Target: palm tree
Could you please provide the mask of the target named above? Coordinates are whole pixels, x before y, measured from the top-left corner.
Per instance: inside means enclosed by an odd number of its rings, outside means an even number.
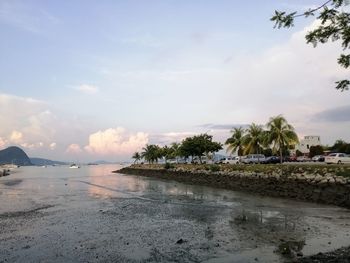
[[[141,161],[141,156],[139,152],[135,152],[132,157],[134,160],[135,158],[134,163],[137,163],[140,159]]]
[[[177,159],[176,160],[176,163],[178,163],[178,158],[180,155],[180,144],[176,142],[173,142],[171,145],[172,152],[173,154],[173,158]]]
[[[233,128],[235,129],[231,130],[232,134],[231,137],[226,140],[225,145],[228,145],[227,150],[227,152],[233,153],[237,151],[239,157],[240,156],[243,154],[243,143],[242,139],[244,134],[244,129],[241,127],[237,128]]]
[[[264,141],[264,136],[265,134],[263,129],[261,125],[258,125],[254,123],[252,123],[248,128],[245,135],[243,136],[242,141],[244,148],[244,154],[247,154],[260,153],[262,149],[262,145]]]
[[[155,145],[146,145],[143,149],[143,153],[142,151],[141,155],[148,163],[152,163],[153,164],[154,162],[158,162],[158,159],[161,158],[161,150],[159,146]]]
[[[280,157],[280,161],[282,164],[283,153],[283,149],[288,149],[290,145],[292,145],[298,143],[298,137],[294,130],[293,126],[289,124],[288,123],[286,119],[281,115],[277,115],[279,116],[271,117],[270,119],[266,126],[267,126],[268,131],[267,138],[268,143],[273,144],[273,150],[275,151],[279,151]]]

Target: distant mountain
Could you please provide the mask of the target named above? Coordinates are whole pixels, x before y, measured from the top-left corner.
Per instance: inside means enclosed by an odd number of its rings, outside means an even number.
[[[102,160],[98,160],[98,161],[93,162],[93,164],[113,164],[116,162],[111,162]]]
[[[69,163],[64,162],[51,160],[42,158],[31,157],[30,160],[32,164],[37,166],[52,165],[66,165]]]
[[[29,158],[25,152],[20,148],[15,146],[12,146],[0,151],[0,164],[13,164],[23,166],[32,165],[32,164]]]

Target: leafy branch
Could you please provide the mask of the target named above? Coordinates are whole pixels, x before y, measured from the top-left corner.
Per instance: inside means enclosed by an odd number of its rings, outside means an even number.
[[[297,12],[287,13],[283,11],[275,11],[275,14],[269,19],[275,23],[274,28],[289,28],[294,26],[294,19],[300,17],[308,17],[317,15],[316,19],[320,21],[322,24],[315,29],[308,32],[305,37],[307,44],[312,44],[315,48],[319,43],[322,44],[326,43],[330,40],[333,41],[340,41],[344,51],[350,48],[350,14],[339,9],[347,4],[345,0],[328,0],[318,7],[308,10],[303,13],[299,14]],[[348,69],[350,65],[350,54],[341,54],[337,61],[340,66]],[[350,80],[344,79],[336,82],[336,89],[342,91],[349,90],[350,84]]]

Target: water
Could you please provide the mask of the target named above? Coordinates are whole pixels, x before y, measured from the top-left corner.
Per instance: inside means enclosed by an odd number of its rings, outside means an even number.
[[[275,198],[270,198],[244,193],[142,177],[110,173],[122,166],[116,165],[99,165],[97,166],[84,166],[80,169],[70,169],[64,166],[42,168],[38,167],[21,167],[9,176],[0,178],[0,261],[23,262],[53,261],[58,262],[226,262],[277,262],[288,260],[275,251],[283,244],[292,244],[305,255],[328,251],[338,247],[350,245],[350,210],[335,207]]]

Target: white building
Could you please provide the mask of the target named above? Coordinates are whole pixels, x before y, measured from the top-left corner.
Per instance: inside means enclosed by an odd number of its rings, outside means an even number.
[[[320,136],[304,136],[304,139],[301,139],[299,143],[299,144],[296,145],[295,150],[295,151],[298,150],[304,154],[308,154],[311,146],[321,145]]]

